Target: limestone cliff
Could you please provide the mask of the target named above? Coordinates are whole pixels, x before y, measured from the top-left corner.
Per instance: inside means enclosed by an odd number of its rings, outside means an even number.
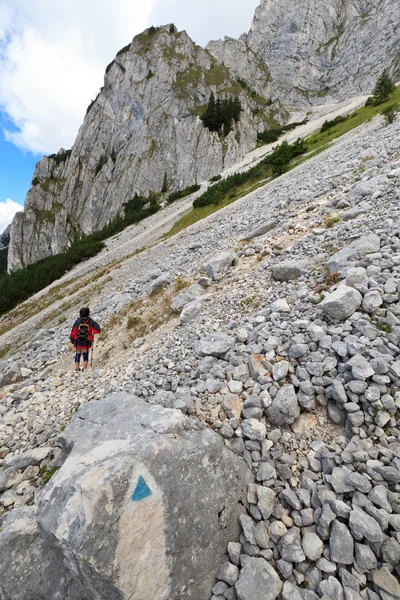
[[[18,213],[13,222],[9,255],[9,270],[17,269],[49,255],[61,252],[81,233],[89,233],[106,225],[135,194],[144,195],[160,192],[166,177],[169,192],[204,181],[238,161],[244,154],[255,146],[257,129],[265,128],[262,119],[267,114],[264,100],[240,85],[220,63],[207,51],[194,44],[185,32],[177,32],[174,26],[147,29],[119,52],[106,71],[104,86],[90,107],[71,151],[60,150],[57,155],[42,158],[36,167],[31,188],[27,196],[24,213]],[[198,116],[209,100],[211,92],[221,96],[226,94],[239,97],[243,109],[240,120],[228,136],[224,138],[206,128]]]
[[[400,4],[394,0],[330,0],[326,2],[315,0],[280,1],[276,0],[261,0],[249,33],[238,40],[227,38],[223,41],[212,42],[206,47],[216,58],[230,68],[234,75],[252,82],[259,93],[276,98],[284,98],[286,103],[299,104],[318,104],[345,99],[349,97],[370,92],[377,78],[384,68],[389,68],[394,75],[399,72],[400,14]],[[251,64],[251,68],[243,68],[248,60]]]

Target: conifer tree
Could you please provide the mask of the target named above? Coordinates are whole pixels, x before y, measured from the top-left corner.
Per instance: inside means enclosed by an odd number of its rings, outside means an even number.
[[[385,69],[379,78],[375,86],[373,93],[373,102],[376,106],[385,102],[389,99],[390,95],[394,90],[395,86],[389,74],[387,69]]]

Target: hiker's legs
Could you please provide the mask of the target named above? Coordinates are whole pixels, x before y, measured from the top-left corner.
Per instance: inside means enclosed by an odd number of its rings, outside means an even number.
[[[86,370],[88,366],[88,363],[89,351],[85,352],[83,352],[83,370]]]
[[[80,363],[81,353],[77,351],[76,350],[75,359],[75,370],[78,371],[80,370]]]

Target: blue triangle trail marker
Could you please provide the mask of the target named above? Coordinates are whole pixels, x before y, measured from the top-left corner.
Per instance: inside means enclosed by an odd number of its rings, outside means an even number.
[[[143,477],[144,476],[140,476],[136,487],[131,499],[132,499],[133,502],[138,502],[150,496],[151,496],[152,493],[146,482]]]

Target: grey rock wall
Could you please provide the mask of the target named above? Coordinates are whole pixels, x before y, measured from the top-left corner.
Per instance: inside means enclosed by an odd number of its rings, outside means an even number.
[[[262,0],[258,7],[249,33],[238,40],[228,39],[210,43],[208,47],[209,51],[232,70],[234,75],[254,84],[259,93],[266,93],[274,99],[280,98],[287,104],[323,104],[370,92],[377,78],[384,68],[389,68],[395,74],[399,72],[399,60],[398,51],[400,36],[399,20],[400,12],[399,4],[392,0],[384,0],[378,3],[373,0],[330,0],[324,3],[317,0],[300,0],[296,2],[272,0]],[[242,69],[248,59],[253,67]],[[252,60],[253,55],[257,57],[257,61]]]
[[[194,44],[185,32],[171,32],[168,25],[150,35],[148,30],[133,39],[131,44],[121,51],[107,68],[103,88],[89,109],[71,152],[61,149],[55,157],[45,157],[37,164],[23,212],[15,216],[12,227],[8,266],[10,270],[18,269],[44,257],[62,252],[81,233],[87,234],[101,228],[120,212],[123,205],[137,193],[143,195],[160,192],[166,175],[170,192],[206,180],[239,161],[243,155],[255,146],[257,129],[263,129],[262,120],[251,111],[257,104],[223,66],[207,51]],[[221,96],[228,94],[238,95],[243,107],[240,122],[227,137],[223,138],[205,128],[198,115],[209,100],[211,91]]]

